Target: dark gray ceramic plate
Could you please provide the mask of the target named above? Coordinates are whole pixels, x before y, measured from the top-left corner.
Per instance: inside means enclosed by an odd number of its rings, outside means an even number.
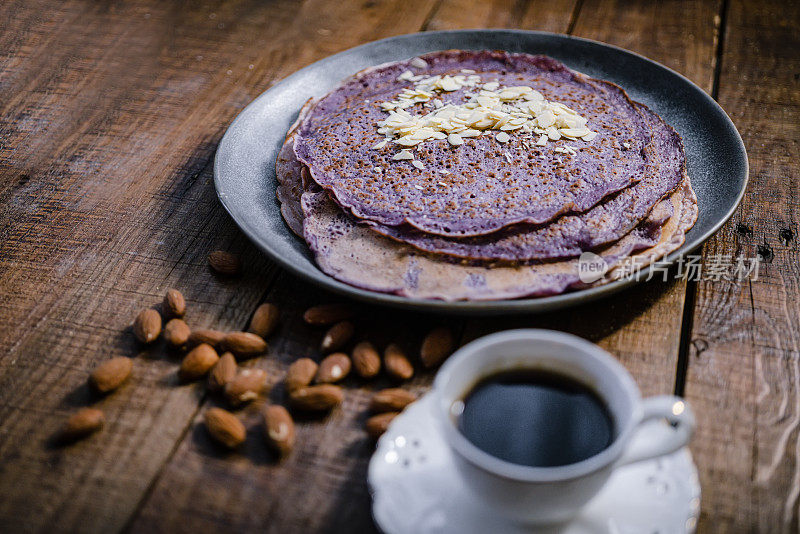
[[[612,294],[636,281],[625,279],[600,287],[546,298],[472,302],[448,302],[412,299],[362,290],[337,281],[319,270],[304,242],[295,236],[283,223],[275,194],[276,180],[274,168],[277,153],[288,128],[307,99],[325,94],[346,76],[367,67],[442,49],[492,49],[548,55],[581,72],[619,84],[635,99],[651,107],[679,132],[685,143],[688,171],[699,200],[699,220],[687,235],[686,243],[667,258],[671,261],[695,248],[712,235],[731,215],[744,193],[748,175],[748,164],[744,145],[735,127],[724,111],[704,91],[676,72],[634,53],[598,42],[550,33],[508,30],[467,30],[462,31],[431,32],[400,36],[362,45],[317,62],[293,74],[266,91],[245,108],[229,127],[218,148],[214,168],[216,190],[223,205],[243,231],[271,258],[289,270],[325,288],[362,300],[405,308],[453,313],[503,313],[545,311],[572,305]]]

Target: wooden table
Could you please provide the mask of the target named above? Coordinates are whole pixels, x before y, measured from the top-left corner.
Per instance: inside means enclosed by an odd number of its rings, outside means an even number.
[[[731,221],[705,245],[703,254],[760,255],[764,260],[757,281],[649,282],[606,300],[558,313],[490,319],[422,316],[363,306],[358,335],[382,346],[395,340],[413,354],[431,324],[448,324],[465,341],[502,328],[533,326],[565,330],[595,341],[619,357],[647,394],[683,393],[695,408],[700,426],[692,447],[704,487],[699,532],[797,532],[800,519],[800,275],[797,233],[800,214],[800,31],[798,2],[726,0],[661,2],[597,0],[339,0],[133,1],[127,2],[8,0],[0,5],[0,435],[0,531],[5,532],[244,532],[359,532],[373,530],[364,473],[373,446],[362,431],[369,391],[386,384],[349,383],[344,406],[325,419],[300,421],[297,451],[279,465],[260,439],[255,408],[240,412],[251,433],[242,451],[227,455],[211,444],[198,420],[212,402],[198,385],[177,385],[176,359],[161,346],[142,350],[128,329],[136,311],[159,303],[167,288],[178,287],[187,296],[191,326],[241,330],[260,301],[276,302],[282,310],[281,329],[270,339],[271,354],[250,364],[269,370],[271,383],[279,383],[288,364],[299,356],[317,357],[321,332],[304,324],[300,314],[310,305],[336,299],[272,266],[240,233],[214,196],[211,165],[216,145],[229,122],[255,96],[302,66],[365,41],[421,30],[484,27],[513,27],[560,32],[600,40],[636,51],[676,69],[714,96],[735,121],[747,145],[752,175],[747,195]],[[70,447],[51,447],[49,438],[69,413],[86,404],[103,408],[108,422],[102,432]],[[114,355],[135,356],[134,378],[118,392],[100,400],[88,390],[85,377],[97,364]],[[218,247],[243,255],[245,276],[222,281],[209,272],[205,255]],[[423,372],[409,386],[420,393],[429,386],[432,373]],[[271,394],[278,401],[284,393],[278,385]]]

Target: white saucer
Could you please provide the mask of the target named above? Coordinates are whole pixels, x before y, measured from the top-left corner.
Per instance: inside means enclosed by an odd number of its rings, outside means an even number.
[[[431,412],[432,396],[426,395],[410,406],[394,420],[389,429],[381,438],[369,465],[368,479],[373,501],[373,516],[380,529],[387,534],[506,533],[532,532],[529,527],[509,522],[487,508],[463,486],[456,472],[450,450],[441,437]],[[683,449],[671,455],[622,468],[615,472],[605,487],[587,506],[576,519],[566,525],[535,530],[541,532],[564,534],[681,534],[694,532],[699,511],[700,491],[697,472],[688,449]]]

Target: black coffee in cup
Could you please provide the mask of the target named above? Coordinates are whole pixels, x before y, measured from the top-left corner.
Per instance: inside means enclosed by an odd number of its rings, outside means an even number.
[[[536,467],[554,467],[575,463],[594,456],[609,446],[614,438],[614,425],[608,409],[604,403],[590,387],[568,376],[547,371],[519,369],[491,375],[477,383],[463,398],[463,410],[458,417],[458,427],[463,435],[476,446],[491,455],[511,463]]]

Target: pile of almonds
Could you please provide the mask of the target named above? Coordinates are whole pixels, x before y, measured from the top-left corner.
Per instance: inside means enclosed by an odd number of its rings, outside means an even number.
[[[264,303],[255,310],[247,332],[225,332],[209,329],[191,329],[184,319],[186,304],[183,295],[177,289],[169,289],[163,300],[160,313],[155,309],[143,309],[135,318],[132,329],[134,335],[141,344],[151,344],[162,336],[169,349],[185,353],[176,374],[182,384],[204,379],[207,392],[222,399],[232,409],[236,409],[267,394],[267,372],[257,368],[239,368],[239,362],[266,354],[268,350],[267,337],[276,330],[280,314],[275,304]],[[343,403],[344,389],[338,384],[352,372],[364,379],[376,378],[382,369],[395,381],[409,380],[414,374],[414,366],[403,350],[396,344],[387,345],[382,356],[369,340],[356,343],[349,355],[342,351],[354,336],[353,310],[345,305],[329,304],[312,307],[305,312],[303,318],[308,325],[326,327],[319,349],[326,356],[318,363],[310,358],[299,358],[289,366],[284,379],[288,407],[293,411],[326,413]],[[396,387],[376,391],[370,402],[371,415],[366,422],[366,432],[376,440],[400,412],[417,398],[412,392]],[[265,441],[281,456],[288,454],[295,444],[295,424],[288,408],[277,404],[267,404],[261,411]],[[204,424],[210,436],[221,445],[233,449],[245,442],[247,432],[243,423],[232,411],[212,406],[204,413]],[[121,386],[132,375],[133,359],[126,357],[115,357],[99,365],[89,376],[89,384],[98,394],[109,394]],[[64,443],[83,438],[101,429],[105,420],[100,409],[87,407],[79,410],[68,419],[56,437]],[[424,339],[420,352],[421,364],[427,368],[438,365],[452,352],[455,341],[449,328],[436,328]],[[209,254],[209,264],[214,273],[233,277],[241,271],[241,263],[237,257],[221,250]]]

